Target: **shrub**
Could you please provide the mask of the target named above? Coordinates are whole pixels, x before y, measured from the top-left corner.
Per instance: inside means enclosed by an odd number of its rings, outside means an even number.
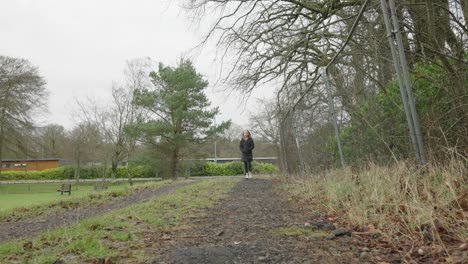
[[[203,164],[198,163],[194,165],[191,169],[191,176],[227,176],[242,175],[244,172],[243,163],[239,161],[232,161],[234,162],[221,163],[207,162]],[[278,167],[274,165],[265,163],[258,162],[254,161],[252,165],[252,169],[254,174],[271,174],[278,173],[279,171]]]
[[[227,165],[233,173],[232,175],[239,175],[244,173],[243,164],[242,162],[238,161],[234,161],[226,164],[229,164]]]
[[[74,179],[74,168],[70,166],[64,166],[66,167],[61,167],[49,169],[41,171],[3,171],[1,175],[1,180],[63,180]],[[111,169],[109,165],[108,167],[102,166],[90,166],[80,168],[80,179],[92,179],[101,178],[105,170],[106,178],[111,178]],[[130,166],[129,168],[132,178],[146,178],[155,177],[149,167],[141,166]],[[117,167],[116,178],[127,178],[127,167]]]
[[[129,169],[130,174],[132,178],[148,178],[155,177],[154,173],[153,172],[150,167],[144,166],[130,166]],[[117,167],[117,171],[116,176],[118,178],[127,178],[127,167]],[[108,171],[110,177],[111,170]]]
[[[207,162],[205,166],[205,170],[206,176],[229,176],[238,174],[235,170],[233,165],[231,163],[219,163]]]
[[[205,169],[206,163],[205,161],[197,160],[184,160],[179,163],[178,168],[178,176],[180,177],[201,176],[206,175]],[[171,173],[169,172],[165,174],[169,175]]]
[[[243,163],[239,161],[235,161],[226,163],[200,162],[193,162],[181,163],[179,176],[231,176],[243,174]],[[74,179],[74,167],[70,166],[66,166],[40,171],[4,171],[1,175],[1,180],[67,180]],[[80,168],[80,179],[92,179],[101,178],[105,171],[106,178],[111,178],[111,168],[103,166],[87,166]],[[147,178],[156,177],[153,169],[148,166],[130,166],[129,168],[132,178]],[[275,165],[253,161],[252,168],[254,174],[274,174],[279,172],[279,168]],[[127,167],[117,167],[116,178],[127,178]]]
[[[1,176],[1,180],[7,181],[12,180],[41,180],[40,174],[36,171],[27,172],[19,171],[2,171]]]
[[[275,174],[279,173],[279,168],[273,164],[265,163],[254,161],[252,165],[252,169],[254,174]]]
[[[399,85],[396,80],[385,86],[385,91],[374,96],[369,96],[365,101],[356,105],[350,114],[351,118],[350,122],[344,126],[341,132],[341,140],[343,144],[343,153],[349,165],[364,166],[369,159],[382,165],[387,164],[390,159],[403,160],[414,156],[412,147],[409,143],[408,127]],[[452,151],[446,151],[451,148],[466,156],[466,136],[467,126],[465,121],[466,115],[461,108],[467,95],[457,95],[453,94],[454,89],[450,89],[449,73],[442,67],[443,63],[421,62],[414,65],[411,74],[414,98],[419,119],[421,132],[427,147],[428,156],[437,159],[450,159]],[[337,153],[336,143],[331,137],[329,146],[334,146],[334,153]],[[467,78],[466,74],[460,78]]]

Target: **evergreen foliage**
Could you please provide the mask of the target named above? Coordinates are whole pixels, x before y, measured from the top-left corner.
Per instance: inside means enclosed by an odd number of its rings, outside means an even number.
[[[348,160],[352,160],[356,163],[365,163],[371,159],[375,161],[375,157],[379,157],[383,161],[391,161],[393,157],[397,159],[412,158],[412,152],[406,120],[398,84],[394,81],[389,83],[385,90],[374,97],[370,97],[362,104],[358,106],[353,114],[351,125],[342,129],[341,135],[344,148],[344,154]],[[460,143],[464,141],[461,131],[466,131],[466,124],[460,123],[454,112],[457,108],[451,95],[447,89],[448,83],[447,72],[440,65],[430,62],[420,63],[414,66],[411,75],[416,106],[419,115],[422,133],[429,151],[432,157],[442,157],[446,151],[446,145],[458,146],[457,152],[462,153],[467,150]],[[336,146],[334,139],[330,138],[331,146]],[[361,138],[366,138],[365,143]]]
[[[153,84],[153,88],[135,89],[134,104],[146,110],[148,115],[144,117],[140,117],[134,126],[139,133],[142,141],[155,147],[156,151],[163,154],[161,158],[170,164],[169,171],[172,178],[177,178],[179,160],[185,155],[189,147],[206,140],[210,136],[223,131],[230,126],[230,121],[224,122],[217,126],[213,125],[214,118],[219,112],[218,108],[209,109],[210,103],[203,90],[208,86],[208,81],[204,79],[202,75],[197,72],[189,60],[181,59],[176,68],[159,64],[158,72],[151,72],[150,77]]]

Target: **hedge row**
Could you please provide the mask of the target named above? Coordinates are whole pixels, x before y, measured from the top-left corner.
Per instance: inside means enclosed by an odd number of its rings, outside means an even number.
[[[65,167],[61,167],[49,169],[41,171],[2,171],[1,176],[1,180],[63,180],[74,179],[75,168],[67,166]],[[92,167],[84,167],[80,168],[80,179],[93,179],[102,177],[105,169],[107,179],[111,174],[110,166],[107,170],[104,166],[94,166]],[[135,166],[130,168],[130,173],[133,178],[143,178],[154,177],[152,171],[142,166]],[[116,178],[126,178],[127,174],[126,167],[117,167]]]
[[[181,168],[182,172],[179,173],[180,176],[222,176],[243,175],[243,163],[236,161],[238,162],[220,163],[216,163],[210,162],[202,163],[182,164]],[[9,180],[63,180],[74,179],[75,168],[68,166],[39,171],[2,171],[0,180],[4,181]],[[94,166],[92,167],[82,167],[80,170],[80,179],[90,179],[101,178],[104,172],[106,173],[106,178],[111,178],[111,172],[110,167],[107,168],[103,166]],[[278,167],[271,164],[262,163],[254,161],[252,165],[253,173],[256,174],[273,174],[279,172]],[[131,166],[129,169],[133,178],[148,178],[155,177],[155,172],[148,167],[142,166]],[[117,167],[116,178],[127,178],[127,167]]]
[[[190,176],[227,176],[242,175],[244,172],[243,163],[239,161],[233,161],[235,162],[221,163],[216,163],[210,162],[204,163],[200,163],[194,166],[192,165],[190,168]],[[270,164],[253,161],[252,166],[252,170],[253,174],[274,174],[280,172],[277,166]]]

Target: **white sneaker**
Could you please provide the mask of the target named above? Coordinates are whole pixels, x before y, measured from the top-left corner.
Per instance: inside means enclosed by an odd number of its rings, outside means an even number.
[[[247,179],[249,179],[249,174],[247,172],[245,175],[246,180]]]
[[[248,172],[249,179],[250,178],[252,178],[252,172]]]

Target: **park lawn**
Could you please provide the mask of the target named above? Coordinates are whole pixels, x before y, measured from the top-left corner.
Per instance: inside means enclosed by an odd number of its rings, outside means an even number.
[[[53,183],[48,184],[24,184],[4,185],[0,185],[0,214],[13,209],[21,207],[26,208],[52,203],[54,202],[67,201],[84,197],[94,192],[93,184],[79,184],[77,185],[72,183],[72,187],[71,196],[66,193],[62,195],[56,191],[62,187],[60,183]],[[111,184],[108,189],[113,191],[125,189],[128,185],[126,184]]]
[[[72,192],[69,196],[67,192],[62,195],[57,191],[61,185],[60,183],[50,184],[9,185],[0,185],[0,221],[15,221],[23,219],[36,217],[53,212],[57,212],[71,208],[92,204],[100,204],[105,203],[118,197],[128,195],[136,190],[140,188],[158,188],[166,184],[170,184],[170,181],[159,181],[157,182],[136,183],[131,187],[126,183],[116,183],[114,184],[108,183],[108,189],[104,191],[95,191],[92,183],[89,184],[81,183],[77,185],[72,184]]]
[[[74,225],[45,232],[39,236],[0,244],[0,259],[6,260],[10,263],[51,263],[55,262],[66,263],[103,263],[104,259],[109,259],[110,263],[149,263],[153,257],[151,249],[158,246],[162,238],[166,240],[168,235],[178,231],[189,230],[190,219],[203,213],[204,209],[212,207],[232,189],[240,179],[211,179],[198,182],[190,186],[182,187],[174,192],[156,197],[146,202],[137,204],[88,219],[81,221]]]

